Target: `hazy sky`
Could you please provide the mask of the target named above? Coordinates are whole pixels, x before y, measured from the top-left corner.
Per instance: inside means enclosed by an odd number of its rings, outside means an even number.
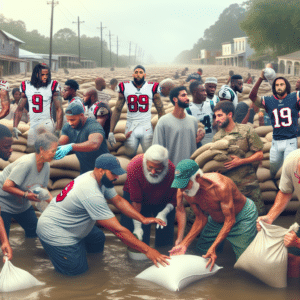
[[[221,12],[232,3],[242,3],[246,0],[212,0],[208,1],[190,0],[151,0],[145,1],[139,0],[58,0],[54,10],[54,33],[63,28],[70,28],[77,34],[77,21],[78,15],[81,22],[80,33],[91,37],[100,35],[100,21],[105,28],[103,32],[105,40],[109,42],[108,35],[110,29],[112,36],[112,50],[116,53],[116,41],[117,35],[119,40],[119,54],[129,54],[129,43],[131,40],[131,56],[135,53],[136,45],[145,51],[145,57],[152,55],[157,62],[172,62],[181,51],[192,48],[199,38],[203,36],[204,30],[216,22]],[[50,36],[50,26],[51,6],[47,0],[0,0],[0,13],[7,18],[24,21],[28,31],[36,29],[40,33],[46,36]]]

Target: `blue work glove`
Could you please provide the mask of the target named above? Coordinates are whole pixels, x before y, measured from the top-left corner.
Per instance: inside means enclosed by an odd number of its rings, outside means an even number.
[[[72,147],[74,143],[70,143],[72,144],[63,145],[58,147],[58,151],[57,149],[54,159],[56,160],[59,160],[63,158],[71,151],[72,151],[73,148]]]

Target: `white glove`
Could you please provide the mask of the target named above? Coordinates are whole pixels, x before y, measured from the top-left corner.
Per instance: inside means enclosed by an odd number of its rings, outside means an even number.
[[[140,240],[144,239],[143,238],[143,234],[142,223],[136,220],[133,220],[134,228],[133,234]]]
[[[157,214],[156,218],[158,218],[165,222],[167,227],[167,217],[168,213],[172,211],[174,208],[174,206],[170,203],[168,203],[164,209],[160,212]],[[157,224],[156,227],[156,229],[159,229],[159,226],[162,230],[164,227],[164,226]]]
[[[19,129],[15,127],[14,126],[12,131],[13,137],[15,137],[17,140],[18,138],[19,133],[21,136],[22,132],[19,130],[17,130]]]
[[[108,140],[112,148],[116,143],[116,140],[114,136],[114,133],[112,132],[110,132],[108,136]]]

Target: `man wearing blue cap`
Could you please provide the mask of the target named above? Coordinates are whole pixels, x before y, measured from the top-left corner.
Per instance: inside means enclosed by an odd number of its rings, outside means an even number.
[[[177,166],[175,172],[175,177],[171,187],[179,188],[183,195],[194,211],[196,219],[190,231],[180,244],[172,248],[170,252],[171,255],[180,255],[185,253],[188,247],[195,238],[201,233],[200,237],[197,243],[197,250],[203,257],[208,259],[207,266],[211,264],[210,271],[211,271],[217,258],[216,251],[217,247],[226,239],[231,243],[237,259],[245,250],[255,237],[256,233],[256,220],[258,215],[256,207],[253,201],[241,194],[241,193],[231,179],[218,173],[203,173],[194,160],[187,159],[181,161]],[[178,197],[177,201],[180,201]]]
[[[121,168],[118,159],[110,154],[103,154],[96,159],[94,170],[81,175],[72,181],[64,188],[60,194],[53,198],[49,205],[39,219],[37,227],[37,234],[43,246],[55,268],[59,272],[68,275],[77,275],[87,271],[88,267],[86,253],[98,253],[103,252],[105,237],[104,233],[95,225],[99,225],[109,230],[119,238],[128,246],[142,252],[158,266],[158,262],[164,266],[168,264],[167,260],[168,256],[163,255],[136,238],[131,232],[120,224],[108,206],[107,201],[108,199],[124,214],[145,224],[155,223],[165,226],[166,224],[162,220],[154,218],[145,218],[139,213],[124,199],[116,194],[113,183],[119,176],[127,172]]]
[[[155,106],[159,117],[165,114],[164,108],[159,93],[159,84],[156,82],[145,82],[146,74],[145,67],[138,65],[134,68],[133,81],[124,81],[119,84],[119,97],[112,114],[108,140],[112,147],[116,142],[114,132],[115,127],[120,117],[123,107],[126,101],[128,107],[127,114],[127,121],[125,130],[126,140],[124,144],[127,156],[135,156],[140,143],[144,153],[152,145],[153,133],[153,128],[151,122],[151,112],[152,102]]]
[[[63,126],[61,136],[59,140],[60,147],[58,149],[56,153],[55,159],[61,159],[69,153],[69,152],[74,151],[80,163],[80,170],[81,174],[94,169],[95,161],[98,156],[105,153],[109,153],[105,138],[105,133],[101,125],[95,120],[84,116],[84,109],[81,103],[72,102],[66,109],[65,115],[68,123]]]

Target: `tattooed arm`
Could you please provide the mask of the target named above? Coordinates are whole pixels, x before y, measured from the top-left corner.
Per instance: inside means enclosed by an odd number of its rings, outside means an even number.
[[[61,130],[63,121],[63,112],[61,102],[59,98],[60,97],[58,92],[55,92],[53,96],[53,101],[56,111],[56,130]]]
[[[112,114],[110,125],[110,132],[113,132],[117,123],[119,120],[122,110],[123,107],[125,103],[125,99],[123,94],[119,93],[119,97]]]
[[[13,128],[14,127],[18,127],[18,125],[22,117],[23,109],[24,109],[27,102],[28,101],[24,93],[21,94],[21,98],[20,100],[17,108],[14,114]]]
[[[153,102],[156,108],[158,113],[158,117],[160,118],[161,116],[165,115],[165,111],[163,105],[163,104],[158,93],[156,94],[155,94],[153,98]]]
[[[0,93],[1,103],[2,109],[0,113],[0,119],[4,118],[5,117],[9,114],[10,108],[10,103],[8,93],[9,92],[1,88]]]

